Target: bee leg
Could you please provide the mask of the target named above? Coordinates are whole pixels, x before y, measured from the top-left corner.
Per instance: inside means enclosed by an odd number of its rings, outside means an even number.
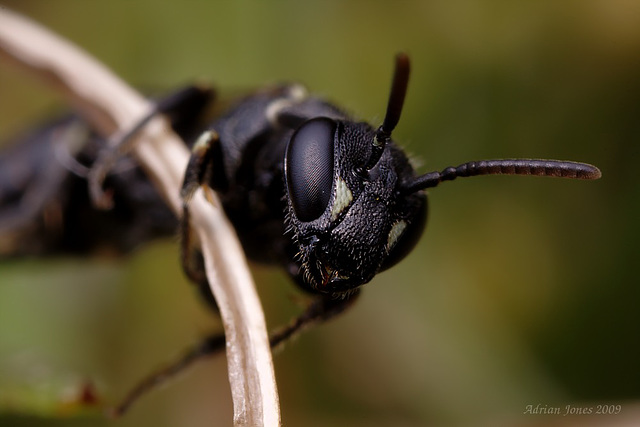
[[[182,357],[171,364],[151,374],[138,383],[117,406],[109,410],[109,415],[116,417],[123,415],[139,398],[155,388],[186,369],[199,360],[212,356],[224,350],[226,344],[224,334],[215,334],[207,337],[194,347],[188,350]],[[270,344],[272,349],[280,348],[284,343],[305,329],[328,320],[344,311],[353,305],[359,295],[357,291],[344,298],[338,299],[322,296],[316,297],[298,317],[294,318],[290,324],[276,331],[270,335]]]
[[[112,408],[108,409],[108,415],[113,418],[119,417],[125,414],[133,403],[134,403],[141,397],[155,388],[161,385],[190,366],[195,362],[205,357],[216,353],[225,348],[225,341],[224,334],[211,335],[189,350],[178,360],[146,377],[142,380],[122,399],[118,405]]]
[[[226,186],[221,146],[218,135],[213,129],[203,133],[193,146],[192,153],[187,166],[181,192],[181,197],[183,201],[183,214],[180,221],[180,256],[183,269],[190,281],[194,283],[209,306],[217,312],[217,305],[209,287],[205,272],[203,257],[195,241],[190,219],[189,202],[198,188],[203,188],[206,196],[214,188],[222,191]]]
[[[160,114],[164,114],[168,116],[174,129],[179,133],[183,133],[195,123],[196,119],[206,106],[214,97],[214,91],[208,87],[198,86],[188,86],[156,102],[148,113],[136,125],[122,133],[118,133],[112,137],[105,148],[101,150],[88,175],[90,194],[93,203],[97,208],[108,209],[112,206],[112,200],[102,189],[102,185],[107,175],[120,157],[128,153],[132,147],[138,132],[146,126],[148,122]]]
[[[220,191],[226,191],[228,184],[225,173],[222,148],[219,137],[216,131],[211,129],[206,131],[199,136],[192,148],[192,153],[187,166],[181,192],[181,197],[185,203],[188,203],[197,189],[201,187],[206,191],[213,189]]]
[[[274,331],[270,334],[270,343],[272,350],[279,350],[286,342],[305,330],[311,327],[322,323],[342,313],[353,305],[358,298],[360,292],[357,290],[347,296],[343,297],[337,299],[329,296],[318,296],[308,305],[304,312],[292,320],[289,324]]]
[[[222,154],[219,137],[215,131],[210,130],[203,133],[197,140],[192,149],[192,153],[187,166],[181,192],[181,197],[183,201],[183,212],[180,221],[180,255],[182,267],[188,279],[196,285],[201,295],[212,310],[218,313],[218,308],[207,281],[202,254],[195,241],[190,219],[189,203],[196,191],[201,187],[205,192],[212,191],[212,186],[217,189],[222,189],[226,184],[223,171]],[[118,405],[109,410],[109,416],[118,417],[124,414],[134,402],[142,396],[184,370],[200,359],[215,354],[225,348],[225,339],[224,334],[214,334],[206,338],[183,354],[179,359],[146,377],[135,386]]]

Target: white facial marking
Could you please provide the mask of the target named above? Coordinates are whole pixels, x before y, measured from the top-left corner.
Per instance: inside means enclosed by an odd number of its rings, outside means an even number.
[[[353,199],[353,196],[345,181],[341,178],[337,176],[336,189],[336,194],[334,202],[332,207],[331,214],[331,221],[335,221],[342,211],[350,204]]]
[[[387,241],[387,252],[389,252],[395,245],[405,229],[407,225],[406,221],[400,220],[395,223],[392,227],[389,233]]]

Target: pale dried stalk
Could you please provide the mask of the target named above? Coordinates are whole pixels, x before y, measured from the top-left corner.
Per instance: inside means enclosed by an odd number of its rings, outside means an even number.
[[[214,208],[199,195],[190,204],[193,224],[202,245],[208,279],[213,293],[219,305],[226,335],[229,377],[234,405],[234,425],[280,425],[279,403],[264,316],[242,249],[232,228],[218,204]],[[55,90],[63,94],[79,113],[96,129],[105,136],[130,128],[149,111],[150,105],[144,98],[86,53],[31,21],[4,8],[0,12],[0,57],[18,64],[42,78]],[[137,139],[133,153],[176,214],[180,214],[181,206],[179,191],[189,154],[185,146],[161,118],[150,121]]]

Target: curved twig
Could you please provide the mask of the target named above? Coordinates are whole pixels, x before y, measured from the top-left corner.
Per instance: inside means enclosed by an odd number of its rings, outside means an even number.
[[[232,228],[221,209],[212,206],[200,196],[194,198],[191,205],[193,224],[202,244],[208,280],[220,309],[226,335],[229,376],[234,404],[234,425],[280,425],[279,403],[264,316],[242,249]],[[133,126],[152,108],[145,99],[85,52],[26,18],[2,8],[0,12],[0,58],[16,63],[42,79],[54,90],[64,95],[77,112],[104,136]],[[185,145],[173,133],[163,119],[155,118],[140,132],[132,153],[154,182],[170,207],[178,214],[181,206],[179,195],[182,178],[189,155]]]

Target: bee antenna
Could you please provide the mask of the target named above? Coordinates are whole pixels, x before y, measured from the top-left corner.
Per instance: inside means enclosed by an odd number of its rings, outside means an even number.
[[[601,172],[597,167],[584,163],[565,161],[529,159],[506,159],[502,160],[488,160],[468,162],[455,167],[448,167],[440,172],[436,171],[419,176],[403,186],[402,190],[406,195],[424,189],[436,186],[443,181],[451,181],[458,177],[466,177],[482,175],[520,175],[543,176],[593,180],[601,177]]]
[[[398,53],[395,58],[395,68],[385,116],[382,124],[377,130],[372,145],[372,152],[366,166],[367,170],[371,169],[379,160],[384,150],[386,144],[390,139],[392,132],[397,125],[400,118],[408,85],[410,70],[410,61],[408,55],[404,53]]]

